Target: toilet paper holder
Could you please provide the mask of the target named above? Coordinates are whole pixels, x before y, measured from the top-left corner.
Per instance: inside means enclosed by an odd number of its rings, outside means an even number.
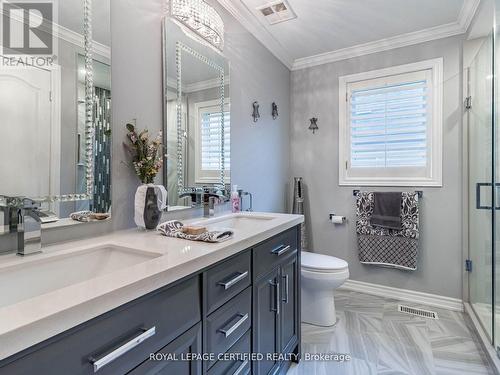
[[[347,218],[344,216],[338,216],[334,213],[330,213],[329,216],[329,221],[336,225],[342,225],[346,223],[347,222]],[[341,219],[342,220],[338,222],[334,222],[333,218],[337,217]]]

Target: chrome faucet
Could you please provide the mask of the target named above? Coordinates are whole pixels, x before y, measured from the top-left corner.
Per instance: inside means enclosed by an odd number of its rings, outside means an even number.
[[[21,256],[35,254],[41,252],[41,220],[39,215],[41,206],[40,202],[35,201],[31,199],[22,197],[5,197],[1,200],[5,203],[1,208],[4,213],[4,228],[10,233],[17,235],[17,254]]]
[[[216,193],[206,193],[206,191],[203,195],[203,213],[204,211],[203,217],[207,218],[208,217],[214,216],[215,202],[216,199],[224,199],[224,196]]]
[[[224,193],[224,189],[219,187],[208,188],[207,186],[203,188],[189,188],[183,193],[178,196],[181,198],[190,197],[192,202],[193,207],[197,206],[199,201],[203,207],[203,217],[210,217],[214,215],[215,202],[217,199],[223,201],[227,199],[226,195]]]

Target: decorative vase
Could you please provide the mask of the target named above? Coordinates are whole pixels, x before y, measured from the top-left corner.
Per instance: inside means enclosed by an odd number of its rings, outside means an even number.
[[[160,185],[145,184],[138,187],[135,196],[135,213],[134,217],[136,225],[141,228],[151,230],[156,228],[160,221],[163,209],[165,209],[166,195],[166,191],[164,187]]]

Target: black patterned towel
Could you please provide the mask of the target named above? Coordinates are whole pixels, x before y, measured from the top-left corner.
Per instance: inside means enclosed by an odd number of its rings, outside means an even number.
[[[374,203],[374,192],[360,192],[357,194],[356,209],[357,220],[356,223],[356,229],[358,240],[359,259],[361,263],[368,264],[391,267],[406,270],[416,270],[417,266],[419,233],[419,217],[418,194],[413,192],[402,192],[401,217],[402,225],[401,229],[390,229],[372,226],[370,222],[373,211]]]
[[[158,225],[157,230],[165,236],[189,240],[195,241],[199,241],[213,243],[217,243],[225,241],[233,237],[234,232],[230,230],[218,231],[210,231],[197,235],[193,235],[187,234],[182,231],[183,224],[179,221],[173,220]]]

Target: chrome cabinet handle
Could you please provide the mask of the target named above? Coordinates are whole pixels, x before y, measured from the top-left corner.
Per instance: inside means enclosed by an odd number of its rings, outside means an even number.
[[[272,250],[271,253],[276,255],[279,256],[280,256],[287,252],[291,249],[291,246],[289,245],[280,245]]]
[[[280,292],[281,286],[280,288],[280,283],[278,280],[276,287],[276,314],[279,315],[280,313],[280,307],[281,303]]]
[[[280,297],[280,285],[279,281],[275,281],[273,278],[273,280],[269,280],[269,284],[275,289],[274,303],[273,307],[273,302],[271,297],[271,306],[270,311],[274,311],[278,316],[280,313],[280,302],[281,304]]]
[[[284,303],[288,304],[289,302],[289,275],[287,274],[283,276],[283,277],[285,284],[285,295],[283,301]]]
[[[104,367],[136,347],[149,338],[155,335],[156,331],[156,327],[152,327],[151,329],[145,330],[138,336],[129,341],[123,345],[114,350],[108,354],[98,359],[90,358],[90,362],[93,364],[94,374]]]
[[[234,375],[240,375],[244,373],[245,372],[243,372],[249,363],[248,360],[246,360],[241,363],[241,364],[236,370],[233,374]]]
[[[245,279],[248,275],[249,274],[248,271],[244,271],[246,272],[240,273],[237,276],[226,282],[224,281],[218,282],[218,285],[223,286],[226,291],[239,282]]]
[[[236,318],[237,316],[240,319],[229,328],[222,328],[218,330],[219,332],[224,334],[226,338],[230,336],[235,331],[246,321],[247,321],[249,317],[248,313],[244,314],[237,314]]]
[[[274,296],[274,301],[271,295],[270,302],[270,311],[277,312],[276,296],[275,298]],[[269,284],[272,289],[270,290],[274,289],[274,293],[276,293],[276,288],[277,282],[276,284],[275,280],[269,280]]]

